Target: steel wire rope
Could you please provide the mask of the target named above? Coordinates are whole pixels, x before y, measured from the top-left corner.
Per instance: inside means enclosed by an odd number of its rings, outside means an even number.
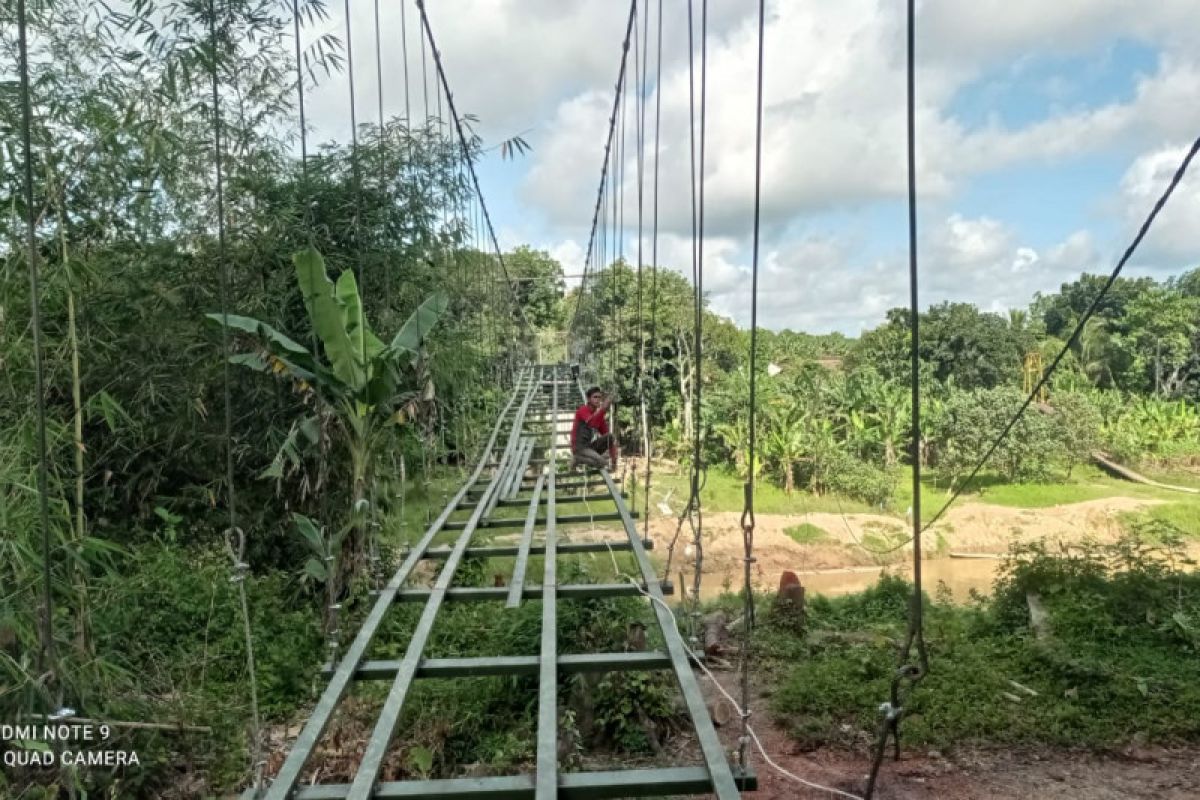
[[[450,90],[440,52],[437,47],[425,7],[425,0],[416,0],[424,30],[435,65],[438,79],[446,97],[447,105],[472,181],[486,225],[486,231],[494,249],[496,262],[502,274],[510,305],[514,305],[520,317],[526,333],[532,332],[533,328],[520,305],[514,303],[515,294],[513,287],[477,175],[467,139]]]
[[[760,242],[762,158],[763,91],[764,81],[765,0],[758,0],[758,34],[755,133],[754,200],[753,223],[750,348],[749,357],[749,400],[748,423],[749,427],[748,456],[749,472],[744,491],[744,506],[740,522],[743,534],[744,604],[742,631],[741,676],[741,734],[739,738],[739,764],[744,770],[747,766],[746,751],[750,735],[749,726],[750,704],[749,673],[752,629],[755,621],[752,572],[755,525],[754,500],[756,461],[757,359],[757,312]]]
[[[356,277],[360,293],[366,296],[366,288],[363,282],[363,260],[361,222],[362,208],[362,190],[361,173],[358,157],[358,139],[351,13],[350,12],[350,0],[344,0],[346,43],[346,60],[349,90],[350,127],[351,131],[350,159],[353,185],[354,205],[354,215],[353,234],[355,243]]]
[[[900,663],[891,679],[889,699],[880,706],[881,717],[865,794],[867,800],[873,796],[888,739],[893,739],[896,759],[900,756],[900,725],[908,695],[928,673],[929,665],[923,626],[924,603],[922,582],[920,490],[921,468],[919,454],[920,433],[919,328],[917,236],[917,220],[915,114],[915,0],[907,0],[906,53],[906,107],[910,314],[910,334],[911,448],[913,500],[912,504],[913,588],[908,617],[908,629],[899,656]],[[910,662],[914,645],[917,651],[916,664]],[[907,681],[907,692],[901,691]]]
[[[639,434],[639,444],[643,460],[649,460],[650,445],[645,394],[646,344],[643,310],[643,271],[645,160],[645,129],[646,93],[649,51],[649,3],[642,6],[642,20],[640,30],[642,44],[640,52],[635,48],[635,74],[639,88],[635,105],[636,125],[637,219],[636,320],[634,328],[637,336],[636,373],[633,379],[638,401],[637,425]],[[632,481],[634,493],[633,502],[636,506],[637,470],[633,469]],[[649,522],[647,517],[645,524],[648,538]]]
[[[701,433],[702,399],[703,263],[704,171],[705,133],[707,0],[702,0],[701,32],[699,168],[697,173],[695,123],[696,111],[694,74],[695,70],[694,9],[692,0],[688,0],[689,86],[689,137],[691,158],[692,248],[694,323],[692,390],[692,423],[693,445],[689,498],[682,512],[675,534],[677,539],[684,516],[693,532],[694,561],[693,584],[692,641],[695,642],[694,627],[698,609],[703,560],[703,518],[701,496],[704,480]],[[668,564],[675,545],[674,539],[669,547]]]
[[[1190,147],[1165,188],[1107,279],[1104,285],[1080,318],[1072,332],[1033,389],[993,442],[986,453],[978,460],[966,479],[960,484],[932,518],[921,527],[922,532],[928,531],[938,521],[974,480],[1040,392],[1047,384],[1055,371],[1080,335],[1087,322],[1093,315],[1151,228],[1158,215],[1183,178],[1200,149],[1200,138],[1196,138]],[[885,554],[901,549],[913,541],[912,536],[890,548],[874,552]]]
[[[223,376],[222,387],[224,412],[225,462],[229,525],[225,533],[226,547],[233,563],[231,580],[238,588],[250,683],[252,722],[252,768],[256,795],[262,787],[263,768],[260,714],[258,700],[256,670],[245,579],[249,572],[249,566],[245,559],[245,536],[237,521],[235,476],[233,456],[233,436],[230,361],[232,356],[229,332],[230,280],[226,241],[222,136],[223,131],[219,87],[219,47],[216,0],[208,0],[210,47],[209,61],[211,85],[215,195],[217,218],[217,248],[219,292],[223,321],[221,333]]]
[[[299,130],[301,154],[301,168],[303,181],[306,188],[308,179],[307,162],[307,132],[305,98],[303,80],[303,58],[301,40],[301,34],[299,0],[293,0],[292,4],[293,14],[293,28],[296,68],[297,74],[297,97],[299,121],[300,125]],[[306,195],[303,199],[305,206],[305,217],[307,220],[308,208],[308,200]]]
[[[657,45],[656,50],[656,69],[655,92],[656,99],[654,152],[652,233],[651,238],[651,283],[650,302],[651,308],[649,374],[654,375],[654,364],[657,353],[656,341],[657,329],[658,229],[661,107],[662,25],[662,0],[658,0],[656,32]],[[647,539],[650,529],[649,508],[652,485],[652,440],[648,433],[647,440],[650,444],[646,456],[646,476],[644,494],[644,524]],[[656,379],[652,384],[654,397],[658,398],[658,383]]]
[[[629,13],[622,48],[622,55],[614,95],[613,106],[609,118],[609,127],[606,139],[601,173],[587,246],[585,250],[585,262],[580,289],[576,296],[571,322],[568,328],[568,341],[572,340],[579,317],[582,296],[586,290],[588,277],[595,261],[597,241],[596,236],[608,173],[611,162],[611,152],[617,115],[617,106],[623,91],[633,22],[637,7],[637,0],[631,0]]]
[[[26,207],[26,258],[30,287],[30,302],[36,403],[38,466],[37,475],[39,514],[41,533],[43,595],[40,625],[39,672],[47,676],[51,687],[58,688],[59,678],[57,657],[53,634],[53,588],[52,584],[48,477],[49,463],[46,423],[45,374],[43,355],[40,284],[37,265],[36,216],[33,182],[32,141],[33,114],[28,47],[28,16],[25,0],[18,0],[17,15],[19,62],[19,83],[21,110],[21,144],[23,156],[23,185]]]

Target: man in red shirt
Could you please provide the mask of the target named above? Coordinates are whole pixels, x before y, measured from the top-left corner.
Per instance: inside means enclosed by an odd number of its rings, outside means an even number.
[[[603,453],[608,452],[611,470],[615,471],[617,466],[617,456],[616,443],[610,434],[606,416],[607,411],[611,406],[611,400],[607,398],[599,387],[592,387],[586,392],[587,402],[579,407],[575,413],[571,434],[572,468],[579,464],[603,470],[606,460]]]

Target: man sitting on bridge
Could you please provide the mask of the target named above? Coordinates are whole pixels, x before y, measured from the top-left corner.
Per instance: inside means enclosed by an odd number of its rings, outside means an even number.
[[[587,402],[578,408],[575,414],[571,433],[572,469],[579,464],[603,470],[606,460],[603,453],[608,452],[610,468],[615,472],[617,465],[617,456],[616,443],[609,431],[606,414],[612,404],[599,387],[592,387],[586,392]]]

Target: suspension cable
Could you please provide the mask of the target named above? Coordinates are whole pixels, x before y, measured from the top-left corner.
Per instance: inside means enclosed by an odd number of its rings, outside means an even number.
[[[405,111],[405,125],[409,140],[411,162],[411,119],[410,86],[408,47],[408,40],[405,7],[408,3],[404,0],[399,3],[401,20],[401,37],[404,83]]]
[[[346,59],[349,88],[349,101],[351,136],[350,160],[354,187],[354,219],[353,230],[355,242],[356,262],[356,275],[359,291],[365,293],[363,278],[361,220],[361,201],[362,187],[358,156],[357,124],[353,48],[351,30],[350,0],[344,0],[346,44]]]
[[[1200,138],[1196,138],[1176,170],[1164,191],[1154,205],[1135,236],[1110,274],[1104,285],[1080,318],[1072,332],[1019,409],[1012,417],[984,455],[976,464],[966,479],[954,491],[951,496],[922,529],[926,530],[940,519],[950,506],[974,481],[979,472],[1042,390],[1081,334],[1087,322],[1093,315],[1149,231],[1158,215],[1185,175],[1192,161],[1200,150]]]
[[[693,349],[693,458],[689,502],[685,510],[693,530],[693,546],[695,550],[693,581],[694,602],[698,609],[703,562],[703,518],[701,497],[703,466],[701,423],[702,413],[703,256],[704,216],[704,181],[706,121],[707,0],[701,1],[700,57],[700,92],[699,111],[700,123],[698,172],[692,168],[694,214],[693,223],[694,340]],[[692,76],[694,58],[692,0],[689,0],[689,86],[693,88]],[[690,91],[690,103],[694,113],[694,91]],[[695,146],[693,121],[693,151]]]
[[[750,709],[749,665],[752,629],[755,619],[752,580],[753,551],[755,528],[754,502],[756,453],[757,367],[757,298],[759,267],[761,200],[764,55],[765,0],[759,0],[758,27],[758,59],[755,142],[754,201],[751,302],[749,412],[749,473],[744,492],[744,507],[741,519],[744,550],[744,593],[743,636],[741,660],[741,734],[739,738],[739,763],[743,770],[747,767],[746,755],[750,737],[749,723]]]
[[[223,323],[221,327],[223,376],[224,431],[226,455],[225,464],[229,525],[224,535],[233,564],[231,581],[237,584],[242,614],[244,641],[247,653],[247,666],[250,682],[252,721],[252,767],[256,795],[261,786],[265,764],[261,757],[262,742],[255,662],[245,581],[249,568],[245,558],[245,535],[238,525],[236,506],[236,492],[233,453],[233,436],[230,361],[232,354],[229,335],[230,279],[226,248],[225,209],[222,140],[223,130],[219,89],[219,40],[217,34],[217,20],[216,0],[209,0],[210,65],[216,210],[217,214],[217,256],[219,263],[219,289]]]
[[[648,71],[649,3],[642,8],[641,38],[642,42],[640,56],[635,51],[635,66],[639,84],[636,107],[636,116],[638,209],[636,290],[637,296],[635,329],[638,341],[636,360],[637,365],[636,386],[639,408],[640,445],[643,458],[648,461],[651,453],[645,392],[646,348],[645,330],[643,315],[643,268],[645,157],[645,123],[647,75]],[[648,532],[649,519],[646,513],[645,523]],[[636,470],[632,479],[636,482]]]
[[[921,561],[920,460],[919,322],[917,240],[917,214],[915,138],[915,0],[908,0],[906,40],[907,55],[906,92],[910,309],[910,326],[911,348],[910,359],[911,419],[911,455],[913,475],[913,497],[912,534],[914,575],[907,634],[899,655],[900,664],[892,677],[889,699],[880,708],[882,715],[875,744],[872,763],[865,792],[866,800],[872,798],[889,737],[893,740],[897,759],[900,746],[900,725],[908,695],[929,671],[928,658],[923,628],[923,598]],[[914,644],[917,651],[917,664],[910,663]],[[902,690],[906,681],[907,691]]]
[[[568,341],[572,338],[579,318],[580,302],[586,289],[588,276],[595,261],[596,237],[611,159],[612,146],[617,118],[618,105],[624,88],[628,56],[634,18],[637,8],[637,0],[631,0],[630,7],[622,49],[622,53],[612,108],[609,118],[609,127],[606,139],[600,179],[585,256],[585,263],[580,288],[577,294],[571,322],[568,328]]]
[[[377,110],[379,133],[379,179],[382,198],[387,198],[388,188],[385,139],[386,140],[383,98],[383,80],[379,4],[379,0],[374,0],[374,23],[377,88]],[[390,308],[392,297],[391,269],[385,265],[382,270],[385,282],[384,296],[385,300],[385,308]]]
[[[303,76],[304,70],[300,31],[301,31],[300,20],[299,0],[292,0],[295,55],[297,75],[297,98],[300,128],[299,129],[300,139],[302,176],[307,187],[307,134],[304,83]],[[307,199],[305,198],[305,212],[307,216]]]
[[[657,332],[658,226],[661,108],[662,30],[662,0],[658,0],[656,35],[657,40],[655,93],[656,97],[654,150],[652,236],[651,237],[651,289],[650,354],[648,371],[651,376],[655,376],[655,360],[657,353]],[[646,474],[643,517],[647,539],[650,531],[650,520],[649,507],[652,484],[652,453],[648,450],[646,457]],[[658,383],[656,378],[652,384],[655,398],[658,396]],[[652,440],[647,433],[647,442]]]
[[[494,249],[498,265],[502,273],[510,304],[515,306],[527,334],[533,335],[534,329],[520,304],[515,303],[515,293],[485,200],[474,165],[474,160],[458,113],[450,89],[439,50],[436,44],[425,7],[425,0],[416,0],[422,23],[435,65],[437,77],[445,94],[448,108],[456,130],[462,152],[467,165],[486,225],[486,229]]]
[[[53,596],[52,587],[48,476],[49,472],[46,415],[44,367],[42,355],[42,337],[40,287],[37,258],[36,218],[33,182],[32,144],[32,106],[28,49],[26,0],[18,0],[17,12],[21,105],[22,111],[21,130],[24,165],[24,189],[27,219],[26,232],[26,260],[29,273],[37,419],[39,516],[41,528],[43,594],[40,633],[39,672],[48,675],[51,687],[58,684],[56,649],[53,634]]]

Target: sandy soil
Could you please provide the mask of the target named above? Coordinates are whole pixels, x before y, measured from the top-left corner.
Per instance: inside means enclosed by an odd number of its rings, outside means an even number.
[[[840,514],[816,512],[798,515],[757,514],[755,534],[755,583],[773,590],[782,571],[791,570],[803,575],[831,571],[876,573],[880,564],[902,565],[912,558],[906,523],[892,516],[856,513]],[[1100,541],[1115,539],[1120,533],[1119,515],[1160,502],[1126,497],[1114,497],[1037,509],[1024,509],[970,501],[952,509],[924,538],[926,553],[1004,554],[1013,541],[1077,542],[1089,536]],[[743,552],[739,513],[725,512],[704,515],[703,570],[707,591],[719,591],[726,578],[739,584]],[[656,519],[650,524],[660,557],[664,557],[677,528],[675,519]],[[691,533],[685,525],[672,563],[690,574],[694,563],[694,549],[690,542]],[[785,529],[807,523],[823,529],[827,537],[815,543],[800,544],[787,535]],[[984,572],[990,569],[958,560],[964,573]]]

